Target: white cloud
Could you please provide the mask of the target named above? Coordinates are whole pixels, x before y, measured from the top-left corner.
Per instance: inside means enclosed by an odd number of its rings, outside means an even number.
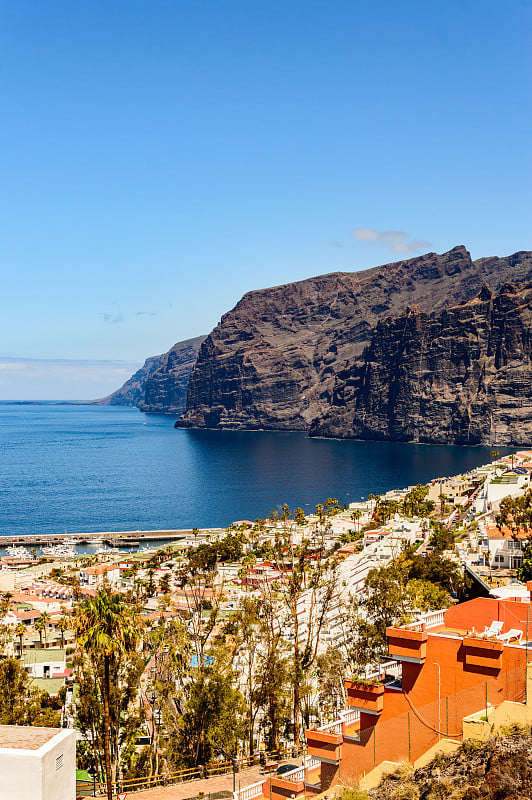
[[[104,396],[120,386],[140,367],[140,363],[133,362],[94,360],[42,359],[20,359],[8,357],[0,357],[0,400],[92,399]]]
[[[393,252],[400,254],[413,253],[426,248],[430,247],[430,242],[420,239],[412,239],[409,234],[403,231],[387,230],[389,231],[380,231],[369,228],[354,228],[352,231],[352,236],[359,241],[366,242],[379,242],[383,244]]]

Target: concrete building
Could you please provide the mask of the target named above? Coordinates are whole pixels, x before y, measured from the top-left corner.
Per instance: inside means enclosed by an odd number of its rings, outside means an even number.
[[[0,800],[59,800],[75,800],[76,790],[76,735],[74,731],[54,728],[38,728],[27,726],[10,726],[0,725]]]
[[[524,470],[520,472],[507,471],[501,474],[492,475],[487,478],[476,496],[473,506],[475,513],[484,513],[497,510],[502,499],[506,497],[517,497],[523,495],[530,485],[530,474]]]
[[[52,678],[60,674],[64,674],[66,667],[66,651],[63,649],[29,649],[24,652],[23,661],[23,665],[25,669],[32,678]]]
[[[491,720],[498,716],[507,725],[515,721],[529,725],[532,720],[532,657],[527,640],[530,594],[528,602],[490,598],[477,598],[445,610],[425,614],[409,625],[387,629],[390,660],[359,679],[345,678],[349,706],[333,722],[305,731],[308,753],[303,765],[286,774],[272,777],[240,792],[240,799],[298,800],[328,791],[338,784],[353,785],[378,773],[387,764],[396,770],[404,761],[419,767],[438,752],[448,752],[458,748],[471,729],[482,726],[486,738],[491,734]],[[531,593],[532,582],[526,586]]]
[[[506,569],[515,570],[521,566],[523,558],[522,549],[528,543],[529,534],[524,532],[517,532],[514,536],[506,527],[501,530],[496,526],[481,524],[479,528],[479,536],[480,548],[483,554],[485,565],[495,569]]]
[[[387,634],[391,661],[370,681],[346,680],[349,707],[358,713],[350,722],[329,730],[306,731],[309,753],[322,762],[320,787],[322,791],[339,782],[355,781],[384,761],[414,763],[443,738],[461,738],[463,717],[506,701],[525,702],[528,652],[524,640],[529,603],[479,598],[445,610],[425,615],[417,622],[400,628],[389,628]]]
[[[120,565],[98,565],[96,566],[80,569],[79,573],[80,585],[97,588],[101,588],[105,585],[112,587],[117,587],[120,582]]]

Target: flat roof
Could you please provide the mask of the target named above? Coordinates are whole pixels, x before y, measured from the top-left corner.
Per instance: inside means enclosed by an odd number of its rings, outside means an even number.
[[[35,648],[26,650],[23,660],[25,665],[38,664],[55,663],[64,661],[66,657],[66,649],[56,648]]]
[[[5,725],[0,725],[0,748],[5,748],[31,750],[36,750],[49,741],[55,736],[61,732],[60,728],[37,727],[27,726]]]

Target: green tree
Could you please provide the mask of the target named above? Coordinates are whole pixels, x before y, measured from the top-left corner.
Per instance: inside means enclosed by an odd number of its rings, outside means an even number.
[[[532,489],[528,489],[525,494],[519,497],[507,497],[501,500],[498,513],[495,518],[497,526],[500,530],[504,527],[508,527],[515,538],[519,532],[532,532]]]
[[[19,622],[16,626],[14,631],[15,635],[19,637],[19,657],[22,661],[23,655],[23,638],[26,634],[27,630],[23,622]]]
[[[45,693],[32,688],[29,677],[19,660],[11,658],[7,658],[0,662],[0,724],[11,725],[58,726],[61,717],[56,706],[55,710],[49,696]]]
[[[518,567],[516,575],[519,581],[526,582],[532,580],[532,538],[529,537],[524,545],[522,549],[523,559],[521,566]]]
[[[452,550],[454,543],[454,537],[451,531],[446,526],[439,522],[431,522],[432,532],[429,541],[429,545],[438,553],[442,553],[447,550]]]
[[[351,517],[352,519],[355,523],[357,531],[361,530],[360,529],[360,525],[361,511],[360,509],[356,509],[351,512]]]
[[[302,508],[301,507],[297,507],[294,512],[294,519],[297,525],[301,526],[305,525],[306,519],[305,514]]]
[[[65,616],[61,616],[55,626],[59,629],[61,637],[61,648],[65,647],[64,635],[66,631],[69,627],[69,620]]]
[[[335,594],[338,562],[332,555],[325,552],[323,533],[318,533],[311,539],[305,539],[298,545],[294,545],[291,536],[283,533],[277,535],[268,557],[274,564],[280,576],[273,587],[287,615],[287,622],[293,635],[291,642],[291,668],[294,730],[294,742],[298,747],[301,742],[301,688],[305,675],[312,667],[316,658],[322,629],[324,625]],[[304,597],[303,607],[301,601]]]
[[[172,762],[176,765],[185,765],[191,767],[206,763],[221,755],[226,761],[237,756],[240,740],[245,737],[245,704],[241,695],[233,685],[230,672],[223,669],[219,663],[215,662],[211,665],[207,665],[189,685],[183,713],[175,718],[175,726],[168,739],[168,752]]]
[[[51,622],[51,618],[49,612],[43,611],[39,620],[42,624],[42,630],[43,630],[45,645],[47,642],[47,633],[48,627]]]
[[[108,800],[112,800],[112,782],[110,741],[111,735],[110,703],[111,681],[111,672],[117,661],[122,656],[135,651],[138,640],[138,620],[134,619],[129,608],[123,604],[120,595],[111,593],[106,589],[102,589],[96,597],[87,597],[78,608],[76,618],[76,628],[79,645],[83,648],[92,663],[94,674],[100,690],[103,701],[103,732],[105,768]]]
[[[43,643],[43,632],[45,629],[45,623],[41,615],[35,622],[34,626],[38,633],[39,634],[40,646],[42,649]]]

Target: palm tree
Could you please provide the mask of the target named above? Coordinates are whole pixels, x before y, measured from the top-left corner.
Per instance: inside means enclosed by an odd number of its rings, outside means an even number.
[[[23,650],[23,638],[26,633],[26,627],[23,622],[19,622],[16,626],[14,631],[15,635],[19,637],[19,647],[20,651],[19,654],[20,660],[22,660]]]
[[[107,792],[107,800],[112,800],[112,794],[110,740],[110,706],[111,664],[120,654],[129,653],[136,649],[138,637],[138,621],[134,619],[128,607],[123,604],[120,595],[110,593],[108,589],[102,589],[96,597],[87,597],[78,607],[75,623],[79,645],[83,648],[94,666],[94,670],[100,685],[104,709],[104,750]],[[103,657],[103,675],[98,667]]]
[[[355,509],[352,513],[351,511],[351,516],[357,527],[357,532],[360,528],[360,523],[359,521],[361,517],[361,510],[359,509]]]
[[[64,649],[64,634],[67,629],[69,624],[67,618],[63,616],[57,621],[56,627],[60,630],[61,638],[61,648]]]
[[[51,618],[48,612],[43,611],[39,621],[42,622],[42,627],[43,627],[45,646],[47,643],[47,626],[51,622]],[[41,642],[42,644],[42,639]]]
[[[39,634],[40,644],[41,649],[43,645],[43,641],[42,636],[45,625],[42,618],[42,614],[36,621],[34,625],[35,628],[38,632]]]

